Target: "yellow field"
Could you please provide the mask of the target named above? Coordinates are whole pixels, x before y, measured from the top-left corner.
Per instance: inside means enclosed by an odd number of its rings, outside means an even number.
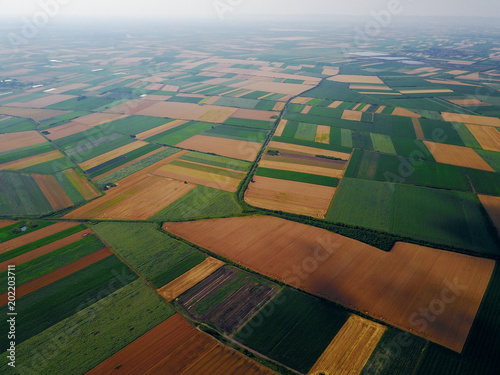
[[[349,87],[349,89],[354,90],[377,90],[388,91],[392,91],[392,88],[389,87],[385,85],[369,85],[355,84],[351,84]]]
[[[6,163],[0,165],[0,170],[18,170],[30,167],[41,163],[50,161],[58,159],[64,157],[64,156],[59,150],[49,151],[49,152],[29,157],[10,162]]]
[[[323,69],[322,73],[323,75],[327,75],[331,76],[336,75],[339,73],[339,68],[337,67],[326,67],[326,65]]]
[[[315,142],[329,144],[330,138],[330,129],[332,129],[328,126],[322,125],[318,125],[315,140]]]
[[[361,92],[358,93],[362,94],[379,95],[391,95],[395,96],[402,95],[401,93],[397,92],[381,92],[373,91],[371,92],[365,91]]]
[[[484,116],[468,115],[444,112],[440,115],[442,115],[443,119],[448,122],[455,122],[464,123],[487,126],[500,127],[500,119],[498,118]]]
[[[377,113],[382,113],[382,111],[387,107],[385,106],[381,106],[374,112]]]
[[[140,141],[136,141],[118,148],[81,163],[79,165],[83,170],[87,170],[95,167],[101,164],[135,150],[149,144],[146,142]]]
[[[427,89],[424,89],[420,90],[400,90],[400,93],[405,94],[416,94],[435,93],[453,93],[454,91],[450,89],[431,89],[425,90]]]
[[[225,264],[225,263],[215,258],[209,257],[193,268],[156,291],[167,301],[172,301],[184,292],[203,280]]]
[[[344,102],[342,101],[334,101],[333,103],[328,106],[328,108],[336,108]]]
[[[479,198],[483,206],[487,212],[496,228],[499,235],[500,235],[500,197],[489,196],[485,195],[478,195]]]
[[[276,102],[275,106],[273,108],[274,111],[282,111],[284,109],[285,103],[281,102]]]
[[[281,150],[285,150],[290,151],[299,152],[311,155],[319,155],[339,158],[345,160],[349,160],[351,154],[340,152],[321,149],[305,146],[291,144],[274,141],[270,141],[269,144],[269,148],[275,148]]]
[[[356,315],[351,315],[350,317],[308,373],[310,375],[328,374],[343,375],[359,374],[365,365],[386,329],[386,327]]]
[[[241,172],[241,180],[224,174],[223,169],[221,174],[212,173],[180,166],[169,164],[170,165],[165,165],[152,172],[153,175],[165,177],[181,181],[185,181],[214,188],[231,192],[236,192],[240,181],[244,178],[245,174]]]
[[[344,120],[359,121],[361,121],[362,117],[362,112],[358,111],[350,110],[344,110],[341,118]]]
[[[276,136],[280,137],[282,134],[284,130],[287,123],[287,120],[282,119],[278,125],[278,126],[275,132],[274,136]]]
[[[467,128],[469,129],[476,139],[480,144],[483,149],[487,150],[496,151],[500,151],[500,133],[495,127],[475,125],[466,124]]]
[[[446,100],[452,103],[465,107],[476,106],[490,106],[490,104],[482,101],[478,99],[474,99],[472,98],[470,99],[448,99]]]
[[[180,120],[176,120],[163,125],[159,126],[140,133],[136,135],[136,139],[143,140],[144,140],[165,131],[187,123],[187,121]]]
[[[392,115],[399,116],[410,117],[415,118],[419,118],[423,117],[421,115],[411,111],[403,108],[397,107],[392,113]]]
[[[447,164],[489,171],[494,172],[494,171],[473,149],[465,147],[424,141],[425,144],[437,162]]]
[[[349,83],[362,83],[379,84],[383,85],[384,83],[379,77],[375,76],[353,75],[336,75],[336,76],[328,78],[328,80],[336,82]]]
[[[316,166],[276,161],[268,160],[261,160],[259,164],[260,167],[274,169],[289,171],[293,171],[302,173],[306,173],[318,175],[338,178],[342,178],[344,171],[339,169],[335,169]]]
[[[419,120],[417,119],[419,118],[412,118],[412,121],[415,133],[418,140],[425,140],[425,137]]]
[[[295,104],[307,104],[313,98],[303,97],[296,97],[298,98],[294,98],[291,102]]]

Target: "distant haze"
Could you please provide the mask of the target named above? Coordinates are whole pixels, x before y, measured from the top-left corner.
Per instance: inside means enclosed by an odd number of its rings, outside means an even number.
[[[440,16],[500,17],[500,1],[495,0],[354,0],[350,2],[335,0],[187,0],[137,0],[133,1],[125,0],[0,0],[0,16],[7,15],[31,17],[42,9],[46,8],[51,16],[78,16],[155,18],[218,18],[223,13],[223,17],[260,14],[267,15],[287,15],[320,14],[368,16],[375,12],[380,12],[386,9],[396,9],[398,14],[408,16]]]

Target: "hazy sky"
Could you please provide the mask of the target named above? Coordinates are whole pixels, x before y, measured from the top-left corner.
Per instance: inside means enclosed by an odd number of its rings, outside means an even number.
[[[369,16],[373,12],[379,12],[388,8],[391,3],[404,15],[451,16],[473,16],[500,17],[500,1],[495,0],[354,0],[350,2],[337,0],[185,0],[27,0],[0,0],[0,15],[24,15],[30,18],[44,8],[49,15],[60,16],[76,15],[85,16],[131,16],[139,18],[146,17],[191,17],[218,18],[216,8],[226,17],[238,14],[324,14]]]

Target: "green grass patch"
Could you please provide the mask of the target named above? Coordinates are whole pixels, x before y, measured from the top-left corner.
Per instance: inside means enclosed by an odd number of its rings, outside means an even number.
[[[94,235],[89,235],[71,244],[64,246],[49,253],[16,266],[16,285],[19,286],[64,266],[81,258],[105,247],[103,243]],[[7,292],[7,281],[8,271],[0,273],[0,292]]]
[[[0,171],[0,216],[31,215],[39,215],[48,213],[54,210],[34,179],[28,175],[4,171]]]
[[[103,124],[98,126],[99,128],[114,132],[120,133],[126,135],[135,135],[140,133],[170,122],[174,120],[169,119],[147,116],[133,115],[127,117]]]
[[[138,277],[114,256],[110,256],[90,266],[16,300],[16,310],[18,314],[16,321],[18,327],[23,327],[16,332],[16,344],[18,345],[57,323],[73,315],[89,305],[103,298],[118,288],[124,286]],[[6,341],[2,341],[1,345],[2,352],[7,349]],[[5,319],[0,325],[1,329],[6,329],[7,323]],[[120,279],[110,284],[111,279],[117,278],[116,274],[120,275]],[[3,306],[0,310],[5,315],[7,311],[7,306]]]
[[[54,224],[56,222],[50,221],[22,221],[2,228],[0,228],[0,243],[13,239],[32,232]],[[21,227],[26,226],[25,231],[21,231]]]
[[[255,142],[262,143],[266,138],[268,131],[264,130],[256,129],[247,129],[245,128],[226,125],[222,125],[211,129],[203,133],[203,135],[218,137],[251,142]]]
[[[259,100],[255,99],[241,98],[225,97],[221,97],[213,104],[216,105],[239,108],[248,109],[253,109],[258,105],[259,101]]]
[[[84,224],[80,224],[76,226],[48,236],[4,253],[0,254],[0,262],[3,262],[9,259],[13,258],[31,251],[43,246],[66,237],[73,234],[86,229],[87,228]],[[41,229],[44,226],[40,226],[35,229]],[[54,223],[52,222],[45,222],[48,223]]]
[[[92,229],[137,271],[148,280],[153,279],[175,265],[197,252],[195,249],[157,230],[156,224],[146,223],[118,223],[104,222],[93,226]]]
[[[225,122],[224,120],[224,124],[229,125],[235,126],[248,127],[258,129],[270,129],[274,126],[274,121],[259,120],[251,119],[246,119],[231,117],[229,117]]]
[[[247,346],[263,354],[300,372],[305,373],[311,368],[347,320],[348,313],[334,304],[286,287],[245,325],[235,334],[235,339]],[[272,315],[268,311],[273,311]]]
[[[297,130],[294,136],[295,139],[303,140],[307,141],[314,142],[316,137],[317,125],[313,124],[303,123],[299,123]]]
[[[497,172],[498,173],[500,173],[500,152],[491,151],[487,150],[474,150]]]
[[[0,133],[5,133],[18,132],[32,130],[36,129],[37,124],[33,120],[24,118],[19,118],[14,117],[7,119],[0,121]]]
[[[348,178],[344,178],[338,188],[330,208],[326,216],[327,220],[380,231],[433,243],[446,245],[467,250],[475,253],[489,255],[499,255],[498,241],[490,228],[479,201],[476,195],[469,193],[434,189],[422,187]]]
[[[214,124],[192,121],[187,123],[166,131],[154,136],[147,139],[146,141],[151,142],[167,145],[171,145],[173,146],[193,136],[204,132],[207,130],[212,128]]]
[[[115,182],[124,178],[145,168],[166,158],[167,157],[179,152],[179,149],[173,148],[167,148],[143,159],[123,168],[116,171],[106,176],[95,181],[98,184],[102,186],[111,183]]]
[[[74,111],[76,112],[72,112],[56,116],[45,120],[41,120],[39,129],[44,130],[53,127],[65,124],[77,118],[90,114],[90,112],[84,111]]]
[[[384,134],[370,133],[370,135],[374,150],[378,152],[393,154],[397,154],[393,144],[390,136]]]
[[[67,157],[63,157],[58,159],[41,163],[19,170],[20,172],[40,174],[52,174],[57,172],[75,167],[75,166]]]
[[[332,187],[336,187],[339,182],[339,178],[329,177],[323,176],[298,172],[279,170],[259,167],[256,173],[259,176],[280,179],[284,180],[301,182],[319,185]]]
[[[216,155],[206,154],[198,152],[191,152],[179,158],[179,160],[185,160],[204,164],[213,165],[211,166],[226,168],[246,172],[249,168],[251,164],[249,162]]]
[[[52,151],[54,150],[54,146],[49,143],[42,143],[37,145],[22,147],[23,148],[18,148],[14,150],[7,151],[0,153],[0,164],[2,164],[33,156]]]
[[[71,99],[45,107],[46,109],[50,109],[80,111],[97,111],[97,109],[104,106],[108,106],[116,100],[100,97],[83,96],[81,97]]]
[[[242,210],[237,201],[235,194],[228,192],[204,186],[199,185],[183,196],[150,218],[151,220],[172,221],[182,221],[216,217],[221,217],[236,216],[241,214]]]
[[[158,288],[159,288],[167,284],[183,274],[202,262],[206,259],[205,255],[201,253],[195,253],[176,264],[152,279],[151,282]]]
[[[49,343],[59,343],[57,354],[50,357],[44,362],[44,373],[51,374],[84,374],[127,345],[144,334],[176,312],[168,305],[152,290],[139,279],[129,284],[108,295],[100,301],[78,311],[73,315],[17,346],[17,353],[18,369],[23,372],[35,371],[41,363],[33,356],[33,352],[39,353],[46,349]],[[5,374],[14,373],[3,360],[0,371]]]

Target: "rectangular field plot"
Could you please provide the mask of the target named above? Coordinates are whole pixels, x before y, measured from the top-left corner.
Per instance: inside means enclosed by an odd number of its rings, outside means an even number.
[[[348,318],[348,313],[331,303],[324,301],[289,288],[285,288],[235,334],[236,340],[249,347],[300,372],[305,373],[310,369]]]
[[[208,335],[199,331],[189,324],[189,322],[180,315],[176,314],[155,327],[87,373],[87,375],[96,375],[114,373],[118,367],[120,373],[124,375],[131,375],[139,373],[204,374],[237,374],[260,375],[272,375],[274,372],[251,360],[238,352],[223,345]]]
[[[93,226],[92,229],[137,271],[145,278],[159,288],[204,260],[206,257],[188,245],[174,239],[156,229],[155,225],[151,223],[120,223],[104,222]]]
[[[255,206],[272,210],[288,212],[321,218],[324,218],[336,190],[334,187],[316,185],[308,183],[284,180],[260,176],[255,176],[253,180],[245,194],[245,202]]]
[[[177,299],[177,303],[192,317],[196,320],[211,323],[230,334],[237,329],[278,292],[278,286],[245,272],[232,268],[223,267],[219,269],[195,286],[184,293]]]
[[[328,373],[335,374],[359,374],[365,365],[369,358],[385,331],[386,327],[355,315],[351,315],[347,321],[308,373],[308,375],[316,375]]]
[[[261,147],[261,144],[253,141],[247,141],[225,138],[221,138],[213,136],[200,135],[196,135],[176,145],[183,148],[207,153],[211,153],[231,158],[248,161],[254,161]]]
[[[475,253],[495,255],[499,254],[498,241],[489,229],[488,224],[481,211],[481,206],[478,198],[474,194],[383,182],[344,178],[338,188],[331,206],[326,217],[330,221],[339,222],[392,233],[398,235],[469,250]]]
[[[19,132],[3,134],[0,134],[0,152],[3,152],[17,149],[18,148],[36,145],[47,142],[47,141],[42,135],[35,131],[22,131],[24,132]]]
[[[405,243],[397,242],[391,252],[385,252],[370,246],[322,229],[269,216],[253,216],[236,218],[203,220],[194,222],[166,223],[163,228],[208,250],[260,273],[335,302],[378,319],[458,352],[462,351],[495,265],[495,261]],[[459,293],[453,300],[453,309],[447,309],[425,325],[416,323],[421,317],[412,313],[427,306],[445,290],[447,294],[459,287]],[[305,273],[307,261],[313,259],[313,254],[324,260],[315,262],[315,271],[306,278],[298,277]],[[293,266],[305,265],[294,273]]]
[[[158,290],[159,294],[168,301],[172,301],[180,295],[209,276],[225,264],[225,263],[215,258],[209,257],[185,273],[175,279]]]

